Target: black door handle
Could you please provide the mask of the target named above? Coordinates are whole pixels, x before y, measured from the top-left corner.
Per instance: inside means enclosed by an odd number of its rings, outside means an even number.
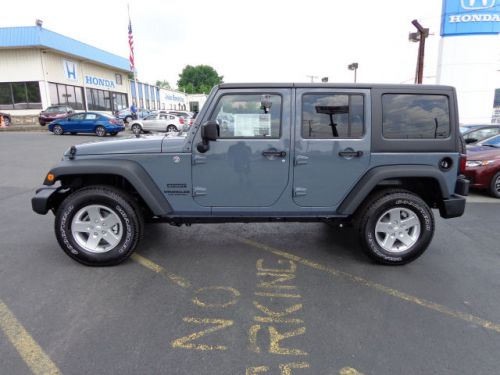
[[[284,151],[279,151],[269,150],[267,151],[263,151],[262,154],[263,156],[267,157],[271,156],[284,157],[286,156],[286,152]]]
[[[362,151],[346,150],[345,151],[341,151],[337,154],[340,156],[345,157],[360,157],[364,154],[363,153]]]

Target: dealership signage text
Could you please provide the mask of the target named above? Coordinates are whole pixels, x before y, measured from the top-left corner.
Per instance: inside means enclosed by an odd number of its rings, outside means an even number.
[[[115,85],[113,81],[101,78],[100,78],[87,75],[85,77],[85,83],[88,84],[109,88],[115,88]]]

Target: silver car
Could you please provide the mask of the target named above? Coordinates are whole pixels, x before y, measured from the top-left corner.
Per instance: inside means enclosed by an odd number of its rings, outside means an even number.
[[[161,113],[156,113],[148,116],[143,119],[135,120],[131,121],[130,127],[131,131],[137,134],[144,132],[179,132],[183,129],[186,120],[182,117],[171,114]]]

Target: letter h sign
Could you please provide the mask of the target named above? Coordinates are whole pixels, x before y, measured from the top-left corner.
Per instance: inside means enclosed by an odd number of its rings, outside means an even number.
[[[75,62],[67,60],[63,60],[64,70],[64,72],[66,79],[76,81],[78,80],[77,68],[77,64]]]
[[[495,0],[461,0],[461,4],[463,9],[470,10],[476,10],[492,8],[495,6]]]

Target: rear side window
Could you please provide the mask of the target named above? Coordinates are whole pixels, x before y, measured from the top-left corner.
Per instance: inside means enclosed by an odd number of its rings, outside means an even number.
[[[362,138],[364,133],[364,104],[363,95],[357,94],[352,95],[344,94],[307,94],[303,96],[302,107],[302,137],[308,139],[326,139],[339,138],[343,139]]]
[[[447,96],[443,95],[423,95],[401,94],[386,94],[382,96],[383,116],[383,136],[387,139],[424,139],[447,138],[450,136],[450,119],[449,100]]]

